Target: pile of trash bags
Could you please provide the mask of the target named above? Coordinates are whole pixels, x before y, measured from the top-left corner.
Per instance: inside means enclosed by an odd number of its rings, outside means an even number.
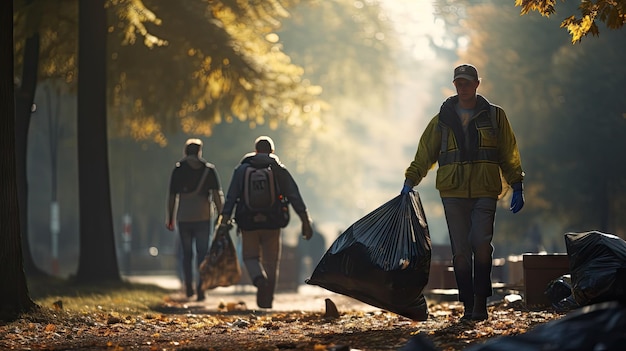
[[[612,234],[607,234],[595,231],[580,233],[569,233],[565,234],[566,245],[570,263],[570,270],[572,281],[572,291],[575,301],[582,306],[603,302],[619,300],[626,303],[626,241]]]
[[[353,224],[337,238],[321,259],[310,278],[306,280],[307,284],[320,286],[328,290],[354,298],[371,305],[419,321],[428,319],[428,308],[423,293],[429,277],[432,246],[426,218],[418,192],[412,192],[404,195],[399,195],[368,214]]]
[[[540,325],[523,334],[511,336],[504,336],[488,340],[484,343],[467,347],[466,351],[506,351],[510,350],[523,351],[548,350],[594,350],[613,351],[624,350],[626,345],[626,241],[616,236],[596,231],[578,233],[566,233],[565,238],[571,272],[553,280],[546,288],[545,293],[557,310],[568,313],[561,319]],[[434,344],[426,335],[416,334],[398,351],[436,351]]]
[[[570,267],[570,274],[562,276],[550,282],[545,292],[556,311],[567,311],[580,307],[610,301],[617,301],[626,302],[626,241],[614,235],[595,231],[578,233],[565,233],[565,240]]]

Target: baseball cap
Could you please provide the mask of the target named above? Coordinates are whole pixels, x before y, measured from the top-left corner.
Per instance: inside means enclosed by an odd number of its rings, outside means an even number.
[[[454,77],[453,82],[457,79],[461,78],[473,81],[475,81],[479,80],[478,75],[477,69],[472,65],[470,64],[464,64],[457,66],[454,70]]]

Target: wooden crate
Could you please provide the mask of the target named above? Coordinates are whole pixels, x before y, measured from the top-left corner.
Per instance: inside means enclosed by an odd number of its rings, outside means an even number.
[[[569,259],[567,254],[556,253],[554,254],[523,254],[524,281],[525,292],[524,296],[527,307],[543,307],[550,306],[551,302],[544,293],[550,282],[565,274],[569,274]]]

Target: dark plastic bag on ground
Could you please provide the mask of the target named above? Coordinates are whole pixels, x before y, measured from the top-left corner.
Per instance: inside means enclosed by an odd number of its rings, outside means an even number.
[[[552,280],[548,285],[544,293],[548,297],[554,309],[560,312],[565,312],[581,307],[574,301],[571,283],[571,274],[565,274],[556,279]]]
[[[580,233],[569,233],[565,234],[566,245],[569,258],[572,281],[572,289],[574,298],[579,305],[583,306],[607,301],[618,300],[626,303],[626,241],[616,236],[595,231]]]
[[[489,340],[483,344],[467,348],[466,351],[507,351],[511,350],[520,351],[553,350],[565,351],[590,350],[616,351],[623,350],[626,343],[626,306],[615,301],[587,306],[571,312],[561,319],[540,325],[526,333],[514,336],[505,336]]]
[[[331,291],[357,299],[363,302],[398,314],[414,320],[426,320],[428,316],[427,304],[422,292],[427,283],[430,269],[431,251],[431,242],[426,219],[419,196],[417,192],[404,195],[400,195],[384,204],[353,224],[338,237],[321,259],[307,283],[320,286]]]
[[[207,254],[199,267],[199,272],[202,283],[202,289],[213,289],[217,287],[226,287],[236,284],[240,281],[242,273],[235,247],[231,238],[229,231],[233,226],[217,229],[215,237]]]

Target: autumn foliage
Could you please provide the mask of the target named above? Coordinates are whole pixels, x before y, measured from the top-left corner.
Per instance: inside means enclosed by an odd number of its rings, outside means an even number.
[[[580,42],[584,36],[591,34],[598,37],[600,31],[596,21],[602,22],[610,29],[619,29],[623,27],[626,22],[626,1],[622,0],[615,1],[611,0],[598,0],[594,1],[581,1],[578,8],[580,12],[580,17],[573,15],[564,19],[561,24],[561,28],[566,28],[570,34],[572,39],[572,43]],[[531,11],[536,11],[547,17],[556,13],[556,0],[516,0],[516,6],[522,7],[521,14],[524,15]]]

